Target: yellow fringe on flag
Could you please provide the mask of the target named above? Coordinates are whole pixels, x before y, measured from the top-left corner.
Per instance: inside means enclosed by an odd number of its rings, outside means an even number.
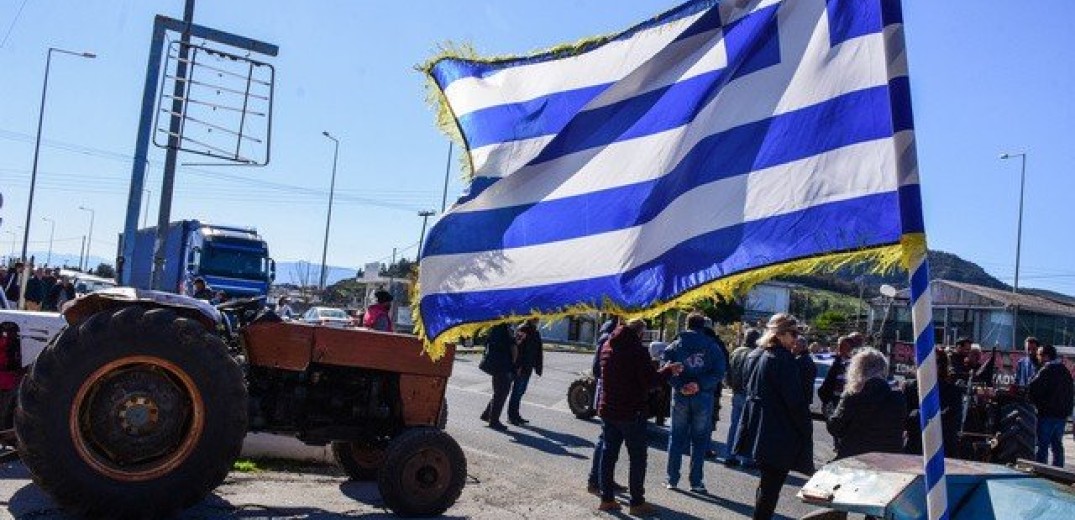
[[[733,298],[743,295],[755,285],[775,277],[794,275],[807,275],[834,271],[852,264],[865,263],[874,264],[869,272],[878,274],[888,272],[897,267],[907,270],[912,260],[918,256],[926,254],[926,243],[924,233],[902,235],[900,243],[859,250],[835,253],[789,261],[731,275],[689,290],[673,298],[642,309],[623,308],[608,301],[598,307],[582,304],[569,306],[550,312],[534,311],[528,314],[506,316],[493,320],[458,325],[445,331],[435,338],[427,338],[420,311],[420,287],[416,282],[412,287],[412,311],[415,333],[423,340],[425,353],[435,361],[443,357],[447,345],[458,343],[464,338],[472,338],[495,325],[503,323],[516,323],[529,318],[540,318],[547,321],[593,312],[611,313],[631,318],[651,318],[673,309],[690,310],[701,301],[717,297]]]

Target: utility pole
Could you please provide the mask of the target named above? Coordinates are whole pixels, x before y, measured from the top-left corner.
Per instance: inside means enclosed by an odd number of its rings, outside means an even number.
[[[420,261],[422,252],[424,239],[426,230],[428,217],[435,215],[435,212],[431,210],[422,210],[417,215],[423,218],[422,225],[418,247],[417,259]]]
[[[194,14],[195,0],[186,0],[183,21],[185,26],[180,38],[179,55],[176,65],[176,76],[174,84],[169,132],[165,161],[154,250],[151,289],[160,290],[164,264],[164,244],[169,224],[177,160],[180,143],[179,137],[182,126],[182,119],[185,114],[185,94],[188,90],[188,71],[190,32]],[[135,240],[135,236],[125,237],[125,240]]]
[[[330,190],[328,210],[326,218],[325,231],[325,236],[323,246],[323,252],[321,262],[321,272],[319,288],[323,291],[327,283],[327,251],[334,196],[334,188],[336,175],[339,146],[339,140],[326,131],[322,131],[322,135],[334,142],[334,146],[333,165],[330,186]]]
[[[443,214],[446,208],[446,203],[447,191],[449,179],[451,168],[451,162],[453,147],[452,141],[449,141],[449,145],[448,156],[446,166],[444,183],[442,197],[441,213]]]

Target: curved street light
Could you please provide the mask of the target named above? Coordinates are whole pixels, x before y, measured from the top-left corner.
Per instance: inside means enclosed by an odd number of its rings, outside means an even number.
[[[39,116],[31,174],[31,183],[29,191],[28,202],[21,256],[23,261],[27,261],[27,250],[31,224],[33,201],[35,189],[43,122],[43,117],[46,98],[51,58],[53,52],[91,59],[96,58],[96,54],[89,52],[78,52],[49,47],[47,54],[46,65],[39,112]]]

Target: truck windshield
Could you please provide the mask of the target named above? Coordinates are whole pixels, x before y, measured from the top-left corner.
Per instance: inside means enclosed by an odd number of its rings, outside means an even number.
[[[220,244],[209,242],[205,246],[200,258],[200,271],[204,274],[236,278],[261,280],[266,278],[265,258],[267,254],[254,247],[235,244]]]

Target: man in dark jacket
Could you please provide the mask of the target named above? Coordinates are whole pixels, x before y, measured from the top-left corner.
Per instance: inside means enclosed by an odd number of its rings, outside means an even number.
[[[630,514],[638,517],[656,513],[656,508],[645,501],[644,486],[647,452],[646,433],[647,392],[672,374],[682,371],[682,364],[668,364],[659,371],[654,368],[648,352],[642,344],[641,334],[646,324],[641,320],[631,320],[624,326],[619,327],[601,349],[601,372],[602,390],[598,406],[598,414],[601,419],[604,450],[601,456],[601,500],[599,511],[617,511],[621,507],[614,499],[613,477],[621,445],[626,444],[629,460]]]
[[[726,370],[726,361],[716,342],[704,333],[705,317],[699,313],[691,313],[687,319],[687,328],[663,353],[664,362],[684,364],[684,371],[671,379],[673,394],[670,432],[669,438],[666,488],[673,489],[678,485],[682,456],[690,448],[691,458],[689,478],[690,488],[693,492],[704,493],[703,470],[705,453],[709,449],[712,424],[713,403],[715,392]]]
[[[838,339],[836,356],[822,384],[818,389],[818,396],[828,415],[833,410],[843,392],[846,381],[846,372],[853,347],[851,338],[843,336]]]
[[[1038,413],[1037,442],[1036,460],[1040,463],[1046,463],[1049,451],[1052,450],[1052,466],[1063,467],[1064,457],[1062,438],[1067,418],[1073,411],[1073,378],[1068,369],[1058,357],[1056,347],[1052,345],[1041,345],[1038,351],[1038,358],[1042,364],[1041,369],[1028,385],[1028,394]]]
[[[501,431],[506,430],[506,426],[499,420],[512,385],[513,368],[517,357],[517,348],[509,326],[505,323],[494,326],[489,332],[486,342],[486,349],[479,368],[491,376],[492,380],[493,395],[481,416],[481,420],[488,422],[490,428]]]
[[[26,305],[26,310],[36,311],[40,311],[46,295],[45,290],[45,283],[43,280],[44,270],[38,267],[33,273],[32,277],[27,282],[27,286],[25,295]]]
[[[542,339],[537,328],[538,318],[531,318],[519,326],[515,334],[515,340],[518,351],[512,388],[508,405],[508,419],[511,424],[518,426],[530,422],[520,416],[521,400],[527,389],[531,374],[536,373],[540,378],[542,374],[543,362],[543,354]]]
[[[8,301],[13,305],[17,305],[19,299],[20,285],[20,277],[23,270],[24,264],[18,261],[12,268],[8,270],[5,278],[0,281],[1,289],[3,290]]]
[[[591,372],[595,381],[594,404],[594,410],[598,406],[601,390],[601,380],[600,357],[602,348],[610,338],[621,322],[619,316],[613,315],[601,325],[593,358]],[[589,493],[600,496],[599,477],[600,473],[601,455],[604,449],[604,439],[603,434],[599,434],[594,446],[594,450],[591,463],[591,470],[588,476],[587,489]],[[627,487],[617,483],[613,482],[615,492],[627,491]]]
[[[946,354],[943,349],[936,349],[935,354],[937,369],[937,383],[939,391],[941,426],[945,457],[956,458],[960,456],[958,437],[962,408],[963,390],[952,382]],[[915,379],[905,382],[903,389],[906,408],[909,412],[905,420],[906,440],[904,448],[905,453],[921,455],[923,450],[922,446],[918,387]]]

